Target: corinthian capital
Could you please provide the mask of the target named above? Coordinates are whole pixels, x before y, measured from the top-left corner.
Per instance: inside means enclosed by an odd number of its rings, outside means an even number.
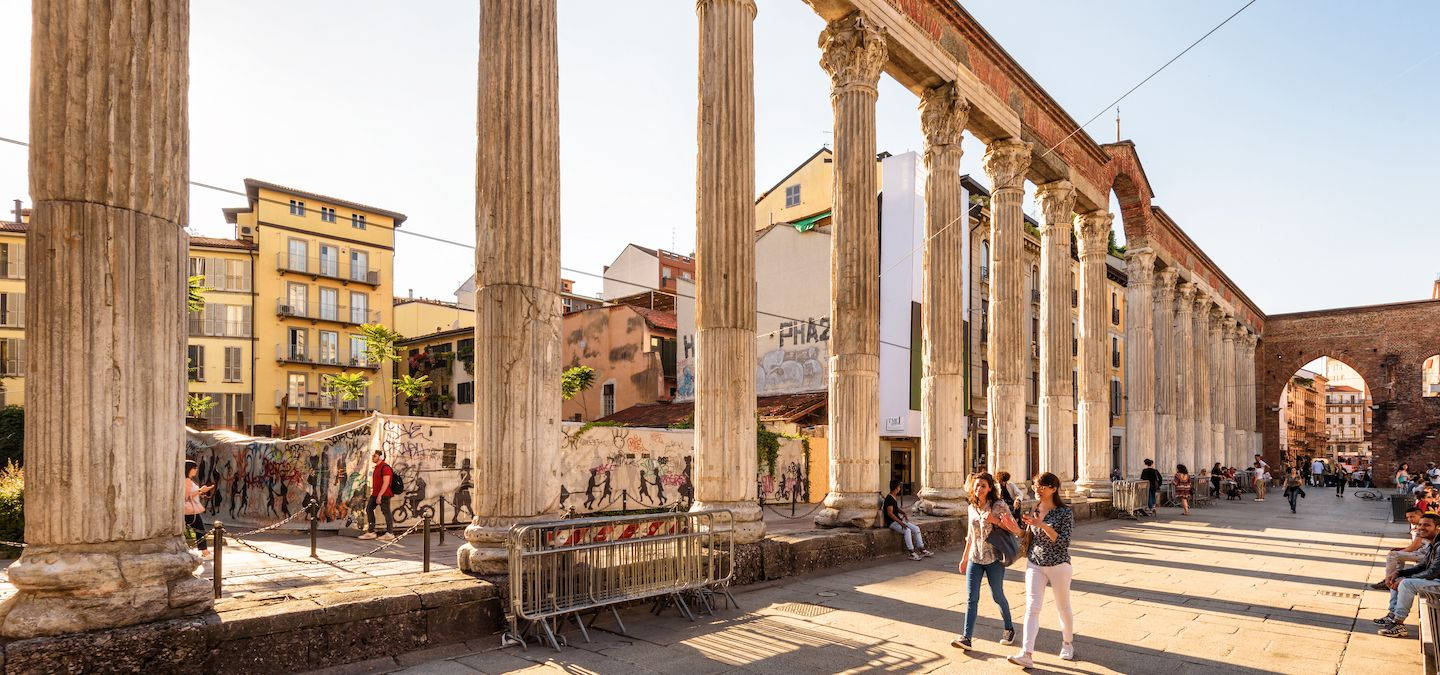
[[[1042,210],[1044,218],[1043,236],[1053,236],[1064,233],[1063,229],[1071,223],[1076,192],[1074,186],[1067,180],[1059,180],[1037,186],[1036,199]]]
[[[1174,296],[1176,281],[1178,277],[1178,270],[1172,266],[1168,266],[1155,275],[1155,282],[1152,300],[1157,303],[1168,303],[1172,301]]]
[[[1025,173],[1030,163],[1033,144],[1018,139],[1008,138],[989,143],[982,161],[984,170],[990,178],[994,191],[1005,189],[1023,189]]]
[[[970,104],[951,82],[927,90],[921,99],[920,105],[922,130],[925,136],[927,154],[936,146],[960,146],[971,108]]]
[[[1080,255],[1082,259],[1088,256],[1102,256],[1108,253],[1108,236],[1113,220],[1113,214],[1103,210],[1095,210],[1080,214],[1075,219],[1076,237]]]
[[[1140,286],[1147,286],[1153,283],[1155,254],[1153,250],[1147,248],[1127,249],[1126,258],[1127,275],[1129,284]]]
[[[1193,303],[1196,292],[1196,288],[1194,283],[1189,281],[1180,281],[1177,287],[1177,311],[1186,316],[1190,315],[1193,309]]]
[[[887,39],[884,27],[870,21],[859,10],[828,23],[819,36],[819,46],[822,51],[820,65],[832,78],[832,96],[845,89],[858,87],[874,91],[877,84],[879,74],[887,59]]]

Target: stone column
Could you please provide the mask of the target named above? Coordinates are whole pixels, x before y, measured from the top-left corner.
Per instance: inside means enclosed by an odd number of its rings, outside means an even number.
[[[1197,288],[1193,302],[1193,325],[1192,370],[1195,395],[1194,402],[1194,440],[1196,461],[1206,468],[1212,468],[1215,462],[1223,462],[1222,457],[1215,451],[1211,424],[1212,414],[1212,391],[1209,311],[1212,305],[1208,296]]]
[[[1246,428],[1250,435],[1250,445],[1252,454],[1264,452],[1261,436],[1258,426],[1257,400],[1258,394],[1257,389],[1255,357],[1259,336],[1252,332],[1248,336],[1245,346],[1245,360],[1246,394],[1244,400],[1247,424]]]
[[[1152,299],[1155,253],[1146,246],[1132,246],[1126,256],[1128,283],[1126,289],[1126,432],[1127,440],[1125,477],[1136,480],[1144,467],[1143,460],[1154,457],[1156,435],[1155,402],[1154,341]]]
[[[1179,284],[1176,297],[1175,346],[1171,367],[1175,375],[1176,397],[1176,429],[1177,433],[1176,462],[1185,465],[1192,475],[1197,475],[1202,467],[1198,464],[1195,449],[1195,409],[1196,385],[1192,363],[1194,356],[1194,331],[1192,313],[1195,288],[1193,282],[1185,281]]]
[[[964,239],[968,234],[967,211],[959,169],[962,152],[961,141],[971,106],[951,83],[929,90],[921,102],[921,124],[925,135],[926,187],[926,242],[923,258],[923,367],[921,407],[922,426],[920,507],[932,515],[960,515],[966,512],[964,484],[967,469],[964,450],[967,435],[965,375],[964,324],[954,318],[963,315],[965,286]]]
[[[1109,346],[1107,337],[1108,293],[1106,281],[1106,261],[1108,235],[1114,216],[1104,211],[1091,211],[1081,215],[1076,222],[1076,235],[1080,258],[1079,285],[1078,393],[1079,455],[1078,460],[1079,474],[1075,489],[1090,496],[1108,496],[1112,490],[1109,477],[1111,459],[1108,391],[1109,383]]]
[[[1070,243],[1073,226],[1074,186],[1068,181],[1063,180],[1039,185],[1035,196],[1044,216],[1041,234],[1040,286],[1042,290],[1040,310],[1040,389],[1039,393],[1040,471],[1054,473],[1061,481],[1063,492],[1073,492],[1075,478],[1075,413],[1071,379],[1075,361],[1071,353],[1074,328],[1070,310],[1072,279]]]
[[[815,519],[820,526],[874,527],[878,518],[879,468],[878,350],[879,298],[879,240],[878,236],[875,107],[878,77],[887,57],[885,31],[857,11],[829,23],[820,35],[821,66],[831,75],[835,154],[831,267],[831,355],[829,390],[830,491]]]
[[[1029,370],[1028,331],[1023,323],[1029,302],[1024,282],[1025,275],[1022,202],[1024,181],[1031,155],[1031,144],[1017,139],[1002,139],[989,144],[983,161],[984,169],[992,181],[991,212],[991,239],[992,253],[990,295],[991,329],[987,356],[990,366],[990,379],[987,397],[987,415],[990,432],[989,470],[992,474],[1006,470],[1015,478],[1024,480],[1028,447],[1026,428],[1026,393]]]
[[[552,514],[558,510],[558,484],[554,467],[562,437],[560,426],[561,327],[559,290],[560,274],[558,83],[555,0],[485,2],[480,13],[479,89],[476,218],[476,291],[474,443],[476,488],[472,501],[474,517],[456,556],[460,570],[489,576],[507,573],[506,533],[514,523]]]
[[[751,543],[764,538],[765,526],[757,499],[757,460],[755,448],[756,278],[753,193],[755,170],[753,29],[756,7],[753,0],[701,0],[695,4],[699,26],[699,90],[696,221],[696,359],[694,480],[695,496],[692,509],[721,508],[731,510],[737,543]]]
[[[1156,280],[1152,296],[1153,301],[1155,360],[1156,438],[1154,461],[1156,467],[1167,480],[1173,474],[1177,460],[1176,382],[1178,377],[1175,367],[1174,305],[1178,270],[1171,264],[1156,274]]]
[[[1233,331],[1234,339],[1232,345],[1232,415],[1233,427],[1230,434],[1237,453],[1248,462],[1253,463],[1255,454],[1249,446],[1250,434],[1247,427],[1246,414],[1247,387],[1245,375],[1245,363],[1244,346],[1248,338],[1248,330],[1241,324],[1236,324]]]
[[[120,626],[202,612],[212,606],[208,581],[192,576],[199,558],[188,550],[182,531],[185,371],[184,367],[188,181],[188,3],[181,0],[99,3],[33,1],[30,121],[30,192],[35,202],[28,247],[29,372],[38,376],[25,391],[26,550],[6,572],[18,591],[0,607],[0,635],[22,638]]]
[[[1228,451],[1225,439],[1225,424],[1224,401],[1227,396],[1222,335],[1222,322],[1225,316],[1223,311],[1217,303],[1212,302],[1209,317],[1209,361],[1211,416],[1211,439],[1212,451],[1217,460],[1227,467],[1244,468],[1234,462],[1234,458]]]
[[[1234,441],[1235,421],[1235,356],[1234,352],[1235,326],[1234,319],[1227,314],[1221,320],[1219,328],[1220,346],[1220,362],[1221,380],[1216,389],[1220,399],[1220,416],[1222,432],[1221,442],[1227,458],[1238,467],[1249,466],[1251,462],[1241,454]]]

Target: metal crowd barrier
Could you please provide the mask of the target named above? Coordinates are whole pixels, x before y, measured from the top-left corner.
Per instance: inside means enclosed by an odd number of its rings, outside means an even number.
[[[1122,480],[1112,482],[1112,506],[1114,510],[1119,512],[1125,517],[1138,520],[1135,514],[1148,507],[1148,481],[1140,480]]]
[[[585,518],[518,524],[507,535],[510,590],[509,630],[502,637],[502,645],[525,643],[537,626],[552,648],[560,650],[559,621],[569,616],[589,643],[587,625],[580,613],[592,612],[591,627],[602,609],[608,609],[622,633],[626,632],[615,606],[628,601],[653,600],[656,614],[672,602],[687,619],[696,619],[686,602],[686,595],[713,614],[710,599],[715,593],[734,603],[726,588],[733,576],[734,537],[729,510],[718,509],[702,511]]]
[[[1423,672],[1427,675],[1434,675],[1440,665],[1440,647],[1436,647],[1440,632],[1440,591],[1434,586],[1420,589],[1417,594],[1419,609],[1419,639],[1423,660]]]

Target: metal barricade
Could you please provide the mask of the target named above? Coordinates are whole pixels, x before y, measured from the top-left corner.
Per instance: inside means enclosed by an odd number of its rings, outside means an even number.
[[[594,612],[590,626],[601,610],[607,608],[624,634],[616,604],[639,600],[655,600],[654,612],[672,602],[686,618],[695,619],[684,598],[688,596],[713,613],[709,599],[717,593],[733,604],[727,588],[733,576],[734,536],[730,511],[719,509],[702,511],[585,518],[518,524],[507,535],[510,583],[510,626],[501,643],[523,645],[537,626],[548,643],[558,651],[563,638],[557,637],[560,620],[568,616],[575,621],[586,641],[590,642],[582,612]]]
[[[1417,593],[1419,604],[1419,640],[1422,652],[1424,672],[1428,675],[1434,675],[1440,665],[1440,645],[1436,645],[1440,635],[1440,587],[1431,586],[1419,589]]]
[[[1135,514],[1148,506],[1148,481],[1138,480],[1120,480],[1112,482],[1112,509],[1125,517],[1138,520]]]

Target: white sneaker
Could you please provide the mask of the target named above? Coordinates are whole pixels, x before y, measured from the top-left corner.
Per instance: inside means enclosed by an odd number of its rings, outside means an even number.
[[[922,557],[918,552],[911,551],[908,555],[911,560],[917,561],[922,559]]]
[[[389,533],[385,533],[376,538],[380,541],[386,542],[395,541],[395,536]]]
[[[377,538],[377,534],[372,531],[368,531],[356,537],[361,540],[371,540]]]
[[[1063,643],[1062,647],[1059,653],[1059,658],[1068,661],[1075,661],[1073,643]]]
[[[925,549],[921,551],[921,555],[924,557],[931,557],[935,554],[929,550]]]
[[[1033,666],[1033,659],[1030,654],[1024,652],[1020,652],[1007,658],[1008,661],[1023,668],[1029,668]]]

